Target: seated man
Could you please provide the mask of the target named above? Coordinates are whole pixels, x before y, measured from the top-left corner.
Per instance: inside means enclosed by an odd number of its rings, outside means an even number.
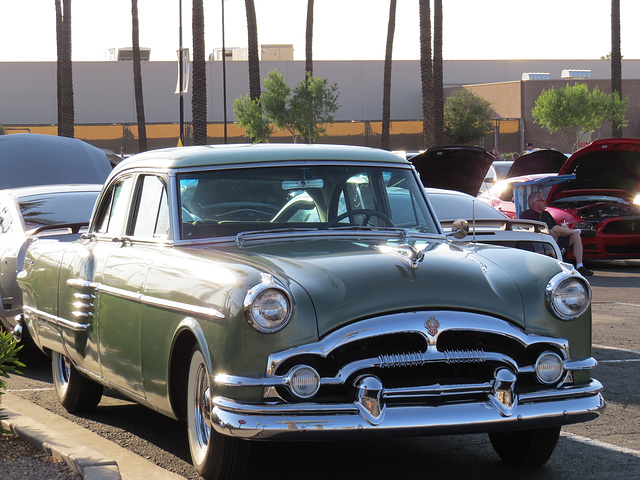
[[[587,238],[595,236],[595,231],[591,230],[583,231],[566,227],[560,226],[546,209],[546,205],[541,191],[535,191],[528,195],[528,203],[529,209],[524,211],[519,217],[523,219],[537,220],[546,223],[551,234],[559,245],[561,239],[568,238],[569,245],[573,250],[576,261],[576,267],[579,273],[584,276],[588,276],[593,275],[593,271],[586,268],[583,264],[583,249],[581,239],[581,235]]]

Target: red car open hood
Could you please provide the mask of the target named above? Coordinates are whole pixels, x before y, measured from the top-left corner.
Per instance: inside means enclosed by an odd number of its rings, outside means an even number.
[[[632,202],[637,194],[640,183],[640,139],[605,139],[596,141],[575,152],[563,166],[558,174],[575,174],[575,179],[557,185],[552,188],[547,199],[548,203],[564,197],[590,194],[615,195]]]
[[[481,147],[463,146],[445,146],[430,148],[422,153],[415,156],[410,159],[418,172],[425,187],[439,188],[460,191],[475,196],[477,195],[489,169],[494,159],[492,155]]]
[[[567,156],[558,150],[550,149],[539,149],[527,154],[524,154],[514,161],[505,178],[510,178],[518,176],[547,173],[558,173],[567,160]]]

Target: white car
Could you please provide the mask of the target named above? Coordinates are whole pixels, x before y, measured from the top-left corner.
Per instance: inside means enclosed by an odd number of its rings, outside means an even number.
[[[562,254],[556,242],[549,233],[546,224],[537,221],[512,219],[473,196],[458,191],[433,188],[426,188],[429,199],[445,233],[452,233],[465,227],[459,221],[464,220],[468,229],[468,234],[458,240],[465,242],[479,242],[518,248],[550,256],[562,260]]]

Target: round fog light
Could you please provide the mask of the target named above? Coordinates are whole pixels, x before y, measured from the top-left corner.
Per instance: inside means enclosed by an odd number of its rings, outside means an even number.
[[[293,394],[300,398],[310,398],[316,394],[320,385],[320,376],[313,368],[305,365],[295,367],[290,373],[289,380],[289,386]]]
[[[543,352],[538,358],[535,365],[536,375],[539,381],[544,384],[552,384],[560,380],[564,372],[563,361],[558,354],[551,352]]]

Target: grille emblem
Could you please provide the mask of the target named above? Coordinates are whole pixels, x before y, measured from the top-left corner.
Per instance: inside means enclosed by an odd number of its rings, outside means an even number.
[[[433,316],[429,318],[425,324],[427,331],[430,336],[434,336],[437,335],[438,331],[440,325],[435,316]]]

